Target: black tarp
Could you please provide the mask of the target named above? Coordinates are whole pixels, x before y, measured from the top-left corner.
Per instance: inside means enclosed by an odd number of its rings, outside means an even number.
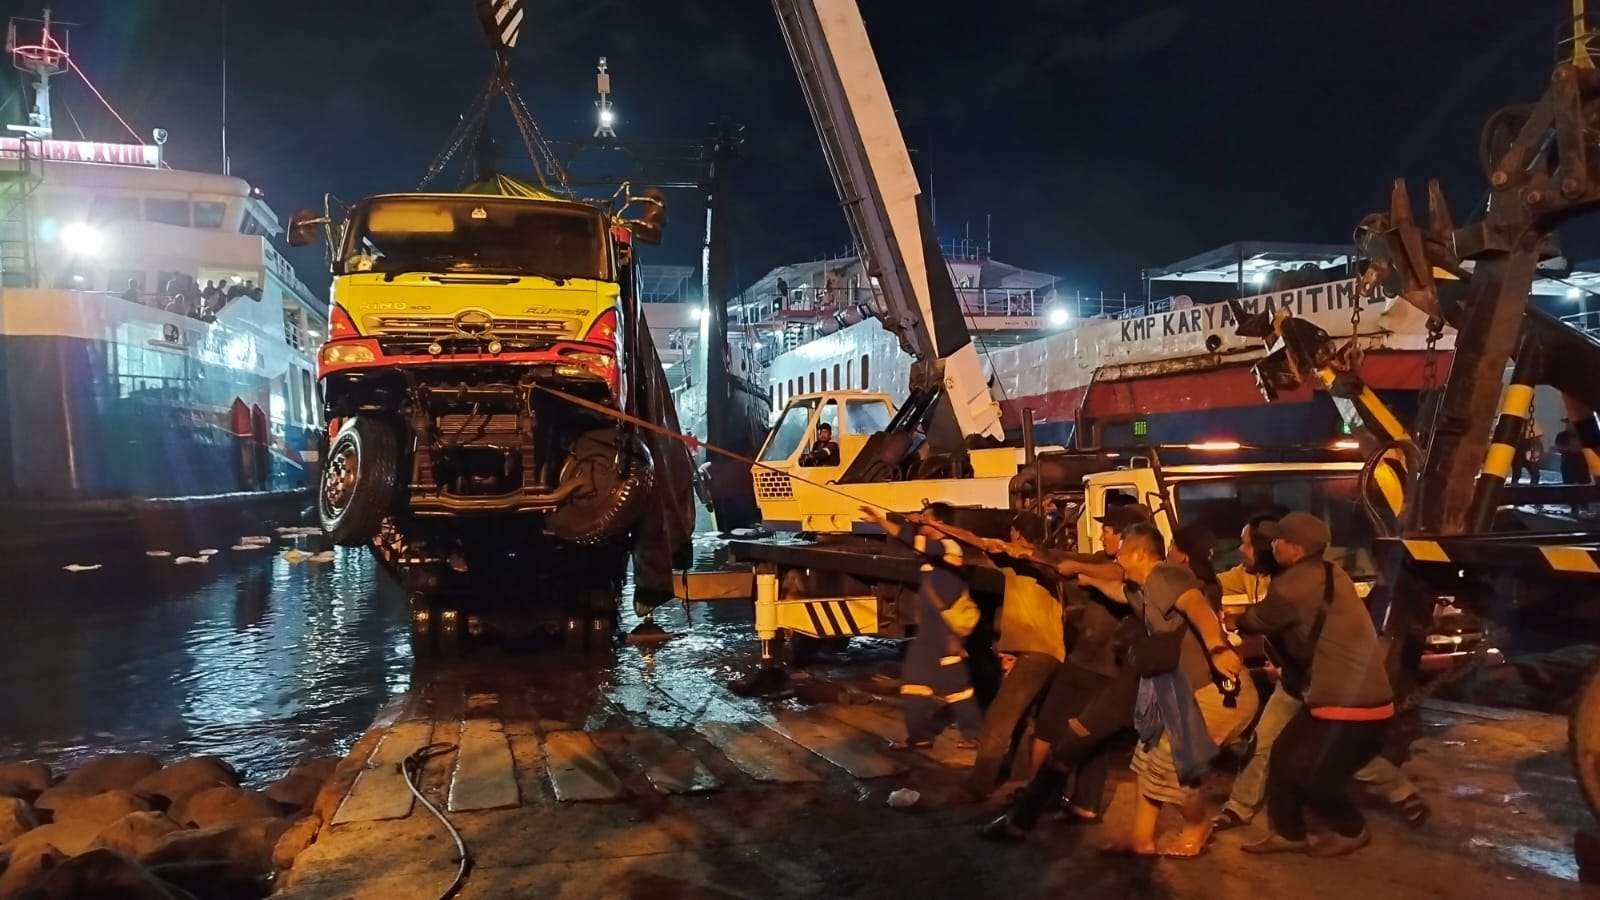
[[[684,442],[648,431],[642,435],[655,463],[655,487],[645,513],[635,527],[633,556],[636,610],[641,615],[672,598],[672,570],[687,568],[692,561],[692,538],[695,520],[693,487],[694,461]],[[628,387],[631,414],[664,427],[675,435],[681,431],[671,390],[643,315],[636,312],[628,324]]]

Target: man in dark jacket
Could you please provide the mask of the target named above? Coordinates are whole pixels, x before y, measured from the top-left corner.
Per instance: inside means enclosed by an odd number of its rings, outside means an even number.
[[[1273,641],[1277,656],[1303,685],[1304,708],[1288,723],[1275,743],[1268,766],[1267,803],[1271,831],[1266,838],[1243,847],[1251,853],[1306,852],[1320,856],[1344,855],[1364,847],[1371,839],[1362,815],[1348,794],[1353,775],[1380,752],[1387,723],[1394,717],[1393,694],[1384,665],[1384,654],[1370,615],[1345,571],[1322,558],[1331,535],[1325,523],[1313,515],[1295,512],[1260,526],[1284,570],[1273,579],[1265,599],[1245,612],[1238,622],[1241,633],[1265,635]],[[1332,832],[1308,842],[1304,808],[1313,808]]]

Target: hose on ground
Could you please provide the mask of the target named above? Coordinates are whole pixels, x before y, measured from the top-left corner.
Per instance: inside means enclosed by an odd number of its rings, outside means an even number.
[[[457,745],[448,743],[434,743],[423,746],[406,757],[401,763],[401,771],[408,788],[420,804],[439,820],[455,843],[458,856],[458,867],[455,877],[446,889],[439,895],[438,900],[449,900],[456,895],[464,884],[471,867],[471,858],[460,833],[446,816],[421,793],[419,782],[422,768],[427,760],[453,752],[457,749]]]

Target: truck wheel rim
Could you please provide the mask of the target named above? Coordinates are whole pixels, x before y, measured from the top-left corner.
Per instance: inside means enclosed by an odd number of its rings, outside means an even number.
[[[347,441],[335,449],[328,462],[323,480],[322,497],[324,507],[330,516],[337,516],[343,513],[353,495],[359,470],[359,461],[357,449],[352,443]]]

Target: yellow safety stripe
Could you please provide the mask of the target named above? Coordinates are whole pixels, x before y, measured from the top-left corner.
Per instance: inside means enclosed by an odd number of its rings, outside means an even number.
[[[1552,546],[1541,548],[1541,552],[1552,568],[1558,571],[1587,573],[1591,574],[1600,573],[1600,569],[1590,552],[1583,548],[1575,547]]]
[[[1404,485],[1402,472],[1396,471],[1392,463],[1387,461],[1374,469],[1374,478],[1378,488],[1386,504],[1394,515],[1398,516],[1402,511],[1404,503]]]
[[[1488,449],[1482,469],[1484,474],[1493,476],[1502,480],[1509,477],[1517,449],[1508,444],[1492,443]]]
[[[935,696],[932,686],[917,684],[902,684],[900,688],[900,694],[911,696],[931,697]]]
[[[1403,543],[1411,557],[1421,562],[1449,562],[1449,558],[1440,544],[1435,541],[1426,540],[1406,539]]]
[[[963,657],[959,655],[953,655],[949,656],[945,656],[940,658],[939,662],[940,666],[950,666],[959,664],[963,661]]]
[[[1576,69],[1592,69],[1595,65],[1589,54],[1589,38],[1586,14],[1586,0],[1572,0],[1573,43],[1572,64]]]
[[[1505,390],[1500,408],[1500,413],[1526,419],[1534,399],[1534,388],[1530,385],[1511,383]]]
[[[1402,439],[1408,436],[1404,427],[1375,393],[1369,388],[1363,387],[1359,399],[1364,412],[1377,422],[1383,433],[1391,439]]]
[[[951,704],[973,698],[975,691],[970,687],[966,689],[943,697],[944,702]]]

